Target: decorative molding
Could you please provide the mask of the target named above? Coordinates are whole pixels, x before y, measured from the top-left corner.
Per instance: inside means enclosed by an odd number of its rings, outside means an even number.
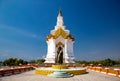
[[[46,41],[47,41],[52,38],[55,39],[56,39],[60,36],[61,36],[65,39],[69,39],[68,38],[72,39],[73,42],[75,40],[73,36],[71,34],[67,34],[62,28],[60,28],[56,30],[54,35],[51,34],[46,37]]]
[[[64,47],[64,44],[62,42],[58,42],[56,45],[56,47],[60,46]]]

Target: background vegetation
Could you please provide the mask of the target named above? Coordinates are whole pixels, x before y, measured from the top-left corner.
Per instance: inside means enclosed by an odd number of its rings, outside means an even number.
[[[3,61],[0,61],[0,66],[17,66],[21,64],[23,65],[32,64],[39,64],[37,65],[43,64],[45,60],[44,59],[32,60],[28,61],[21,59],[14,58],[10,58]],[[120,59],[116,60],[113,60],[109,58],[106,59],[97,61],[76,61],[76,64],[80,65],[84,64],[85,65],[92,65],[90,64],[95,65],[108,66],[119,66],[120,68]]]
[[[4,62],[0,61],[0,65],[3,66],[17,66],[21,64],[21,65],[34,64],[42,64],[44,61],[44,59],[34,60],[26,61],[22,59],[12,58],[10,58],[5,60],[3,61]]]
[[[109,58],[107,58],[107,59],[95,61],[76,61],[77,64],[81,64],[90,65],[90,64],[95,65],[108,66],[120,66],[120,59],[116,60],[113,60]]]

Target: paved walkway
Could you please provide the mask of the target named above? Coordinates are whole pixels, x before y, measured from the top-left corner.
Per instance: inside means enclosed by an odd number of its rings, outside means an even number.
[[[0,76],[0,81],[120,81],[120,78],[109,75],[104,74],[90,71],[86,74],[80,75],[75,76],[70,78],[54,78],[45,76],[39,75],[34,74],[34,71],[28,71],[30,72],[26,72],[19,74],[9,76],[1,77]]]

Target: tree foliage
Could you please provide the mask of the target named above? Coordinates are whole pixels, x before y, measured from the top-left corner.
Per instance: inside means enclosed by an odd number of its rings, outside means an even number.
[[[108,58],[109,59],[106,59],[99,62],[104,66],[111,66],[115,65],[115,61],[112,60]]]
[[[25,61],[21,59],[14,58],[10,58],[3,61],[3,63],[4,66],[16,66],[20,64],[27,64],[27,61]]]
[[[20,64],[24,65],[29,63],[30,64],[40,64],[44,63],[45,60],[43,59],[34,60],[30,60],[29,62],[22,59],[12,58],[8,58],[10,59],[7,59],[2,62],[0,62],[1,65],[6,66],[18,66]]]
[[[97,61],[76,61],[76,63],[81,64],[91,64],[96,65],[100,64],[104,66],[112,66],[116,64],[120,64],[120,60],[116,61],[112,60],[108,58],[108,59],[101,60]]]
[[[44,63],[45,60],[43,59],[38,59],[37,62],[37,64],[41,64]]]
[[[31,64],[35,64],[36,62],[36,60],[30,60],[29,63]]]

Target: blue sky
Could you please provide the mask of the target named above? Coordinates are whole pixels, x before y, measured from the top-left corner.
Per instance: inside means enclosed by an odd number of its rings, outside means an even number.
[[[61,7],[63,12],[65,26],[71,33],[75,38],[74,49],[74,54],[76,59],[83,60],[99,60],[107,58],[116,59],[120,58],[120,1],[118,0],[0,0],[0,60],[3,60],[12,57],[21,58],[27,60],[42,58],[47,54],[47,50],[46,37],[54,27],[56,24],[56,20],[58,13],[59,8]]]

